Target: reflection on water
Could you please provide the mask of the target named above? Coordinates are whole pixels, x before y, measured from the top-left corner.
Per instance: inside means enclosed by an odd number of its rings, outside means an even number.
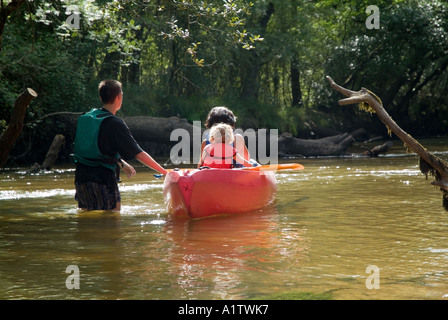
[[[166,233],[173,246],[170,252],[170,259],[173,273],[178,275],[176,284],[184,295],[177,297],[182,299],[195,298],[199,294],[204,298],[211,296],[220,299],[246,298],[249,293],[241,288],[250,285],[257,286],[260,279],[269,278],[279,284],[284,283],[290,276],[282,269],[289,264],[298,264],[301,257],[301,252],[306,250],[306,242],[299,230],[291,228],[279,231],[278,218],[278,213],[275,207],[269,207],[262,211],[242,215],[218,217],[211,219],[194,220],[185,222],[181,221],[171,221],[166,227]],[[261,291],[250,292],[254,296]]]
[[[65,169],[38,175],[31,175],[22,170],[0,171],[0,299],[246,299],[307,292],[318,294],[328,293],[335,299],[444,299],[448,297],[448,214],[442,209],[440,192],[431,186],[418,169],[416,156],[397,154],[375,159],[357,157],[310,159],[299,160],[306,168],[298,172],[278,172],[278,189],[276,204],[256,212],[188,221],[174,220],[167,216],[163,202],[162,181],[155,178],[149,169],[137,168],[138,174],[134,179],[123,179],[121,186],[123,204],[122,213],[78,212],[74,200],[73,169]],[[64,282],[69,275],[65,271],[68,265],[77,265],[80,271],[80,290],[68,290]],[[379,267],[379,289],[368,289],[365,284],[370,274],[365,269],[371,265]],[[439,156],[444,157],[446,151],[440,146]]]

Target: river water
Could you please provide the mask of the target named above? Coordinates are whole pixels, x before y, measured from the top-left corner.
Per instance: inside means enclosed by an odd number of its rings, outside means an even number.
[[[300,162],[306,170],[277,172],[278,190],[275,204],[262,210],[236,216],[223,216],[190,221],[173,221],[166,213],[162,190],[163,180],[155,178],[152,171],[136,164],[137,174],[132,180],[122,176],[120,187],[123,205],[121,213],[78,212],[74,198],[74,168],[62,167],[40,174],[29,174],[23,167],[0,171],[0,299],[296,299],[448,299],[448,213],[442,208],[441,193],[419,172],[417,156],[406,153],[398,141],[389,154],[378,158],[366,158],[356,154],[343,157],[295,159],[287,162]],[[444,159],[448,159],[447,139],[421,141],[428,149]],[[78,282],[79,289],[67,289]]]

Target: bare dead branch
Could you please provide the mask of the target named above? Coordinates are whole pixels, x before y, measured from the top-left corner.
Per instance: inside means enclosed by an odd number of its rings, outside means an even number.
[[[405,144],[409,150],[414,152],[420,156],[420,169],[426,176],[431,175],[436,179],[431,184],[439,187],[443,194],[443,204],[446,210],[448,210],[448,164],[443,160],[432,154],[415,139],[398,126],[398,125],[390,116],[384,108],[380,99],[372,92],[365,88],[363,88],[359,91],[353,91],[345,88],[335,83],[331,77],[327,76],[327,78],[332,88],[349,98],[339,100],[339,105],[358,104],[367,104],[390,131],[397,135]]]

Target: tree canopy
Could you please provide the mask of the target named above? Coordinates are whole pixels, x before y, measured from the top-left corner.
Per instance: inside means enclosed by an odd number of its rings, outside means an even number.
[[[448,120],[448,106],[445,102],[448,76],[448,3],[440,0],[377,0],[379,28],[367,28],[366,21],[371,14],[367,9],[371,3],[366,0],[337,1],[281,0],[225,0],[221,1],[177,0],[142,1],[134,0],[59,0],[50,2],[39,0],[0,0],[0,128],[7,124],[16,97],[29,86],[39,94],[26,116],[30,128],[45,114],[61,111],[80,112],[99,106],[97,84],[104,78],[118,79],[123,83],[125,97],[121,115],[173,116],[178,115],[191,121],[204,120],[211,107],[222,104],[230,107],[238,117],[238,126],[245,128],[276,128],[299,136],[318,126],[348,131],[363,127],[372,135],[384,135],[385,129],[377,119],[361,112],[356,114],[337,105],[338,98],[325,81],[325,76],[329,75],[349,89],[358,90],[363,86],[377,93],[392,116],[407,131],[416,136],[445,134]]]

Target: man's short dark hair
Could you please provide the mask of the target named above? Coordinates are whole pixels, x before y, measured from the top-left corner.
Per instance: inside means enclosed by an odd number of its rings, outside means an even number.
[[[110,79],[101,81],[98,88],[101,101],[105,104],[113,103],[118,95],[122,92],[122,85],[119,81],[115,80],[108,80]]]

